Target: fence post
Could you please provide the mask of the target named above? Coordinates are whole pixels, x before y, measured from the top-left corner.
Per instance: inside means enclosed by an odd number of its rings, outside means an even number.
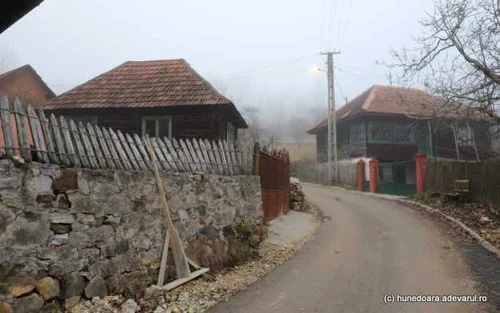
[[[358,191],[364,191],[365,172],[365,163],[361,158],[357,163],[357,167],[356,171],[357,175],[357,187]]]
[[[377,159],[373,158],[369,161],[370,174],[370,183],[369,181],[370,191],[371,193],[375,193],[377,192],[378,180],[378,174],[379,162]]]
[[[256,142],[254,143],[253,156],[253,166],[252,171],[253,175],[259,175],[259,168],[260,150],[260,146],[258,142]]]
[[[416,162],[416,190],[417,194],[426,192],[425,191],[425,179],[427,160],[427,156],[421,152],[418,152],[415,157]]]

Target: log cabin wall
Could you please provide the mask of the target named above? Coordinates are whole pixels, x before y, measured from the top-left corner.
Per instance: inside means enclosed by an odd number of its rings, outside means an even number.
[[[236,136],[238,126],[230,112],[224,108],[203,106],[201,109],[198,105],[191,107],[144,108],[116,108],[94,109],[49,110],[45,112],[61,115],[88,122],[93,122],[97,121],[97,125],[103,127],[116,129],[129,134],[136,133],[142,135],[142,121],[143,117],[170,117],[172,122],[172,136],[177,139],[194,138],[201,138],[210,140],[227,139],[227,123],[231,122],[235,129],[234,139]]]

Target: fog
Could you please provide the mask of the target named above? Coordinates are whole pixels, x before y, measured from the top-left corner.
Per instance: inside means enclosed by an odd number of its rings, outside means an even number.
[[[411,37],[419,34],[419,21],[432,7],[432,0],[406,1],[396,0],[311,0],[307,1],[273,0],[238,1],[222,0],[205,1],[197,0],[105,0],[45,0],[42,4],[0,35],[0,64],[4,70],[30,63],[57,94],[65,91],[128,60],[140,60],[184,58],[203,76],[234,101],[239,109],[254,107],[259,110],[264,128],[297,116],[307,118],[307,128],[322,115],[326,106],[326,74],[322,72],[313,73],[311,69],[314,64],[324,68],[325,58],[318,52],[336,49],[342,53],[335,56],[336,72],[336,103],[340,106],[374,84],[389,84],[388,69],[376,62],[391,61],[391,49],[411,44]]]

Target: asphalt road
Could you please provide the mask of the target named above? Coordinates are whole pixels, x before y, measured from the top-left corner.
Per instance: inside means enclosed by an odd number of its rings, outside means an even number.
[[[212,309],[212,313],[233,313],[246,312],[250,313],[335,312],[455,312],[498,312],[490,300],[486,303],[444,303],[414,302],[384,303],[385,295],[484,295],[481,281],[468,265],[463,247],[451,236],[442,231],[435,222],[402,205],[389,201],[329,188],[304,186],[308,200],[320,207],[324,214],[324,222],[314,239],[303,247],[293,258],[262,280],[225,302]]]

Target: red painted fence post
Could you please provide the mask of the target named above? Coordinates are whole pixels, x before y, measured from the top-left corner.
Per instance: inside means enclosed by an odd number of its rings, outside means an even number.
[[[370,175],[370,183],[369,181],[370,191],[371,193],[375,193],[377,192],[378,180],[378,172],[379,162],[377,159],[373,158],[369,161]]]
[[[426,192],[425,191],[425,177],[427,160],[427,156],[421,152],[418,152],[415,157],[416,163],[416,190],[417,194]]]
[[[357,163],[357,190],[360,191],[364,191],[365,172],[365,163],[361,158]]]

